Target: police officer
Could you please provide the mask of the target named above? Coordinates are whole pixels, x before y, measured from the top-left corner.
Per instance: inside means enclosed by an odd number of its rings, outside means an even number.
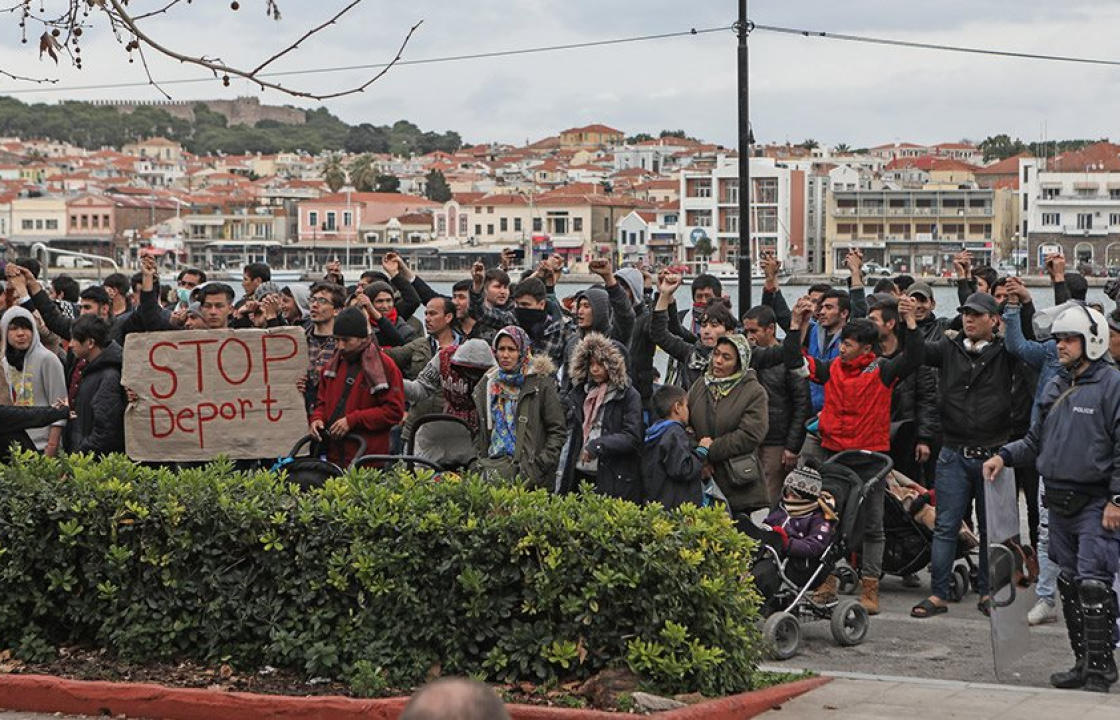
[[[1040,402],[1039,415],[1026,438],[1006,445],[984,465],[984,477],[992,481],[1005,466],[1025,465],[1034,459],[1044,480],[1044,500],[1050,514],[1050,556],[1061,569],[1058,583],[1067,630],[1076,661],[1071,671],[1054,673],[1049,680],[1055,687],[1107,692],[1118,676],[1113,650],[1116,640],[1117,597],[1111,586],[1120,562],[1120,374],[1108,363],[1109,329],[1104,315],[1081,305],[1068,308],[1055,319],[1052,330],[1063,371],[1048,384]]]

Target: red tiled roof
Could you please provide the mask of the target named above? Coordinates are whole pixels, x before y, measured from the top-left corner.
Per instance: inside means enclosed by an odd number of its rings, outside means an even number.
[[[979,175],[994,175],[1017,174],[1019,169],[1019,160],[1022,158],[1028,158],[1032,156],[1026,152],[1022,152],[999,161],[990,165],[979,168],[974,172]]]
[[[1100,142],[1085,147],[1079,150],[1063,153],[1050,162],[1048,166],[1048,171],[1067,172],[1106,171],[1115,172],[1120,171],[1120,146],[1109,142]]]
[[[571,128],[563,131],[561,134],[581,133],[599,133],[622,134],[622,131],[610,127],[602,124],[592,124],[587,126]]]

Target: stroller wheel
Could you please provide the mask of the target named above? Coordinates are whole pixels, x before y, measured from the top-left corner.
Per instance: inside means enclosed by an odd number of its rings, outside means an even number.
[[[956,602],[963,600],[970,588],[970,579],[968,569],[962,565],[956,565],[953,569],[951,577],[951,583],[949,591],[951,601]]]
[[[869,626],[869,616],[866,609],[855,599],[848,598],[839,602],[833,610],[830,620],[831,632],[838,645],[847,647],[860,644],[865,639]]]
[[[781,611],[770,615],[766,620],[763,627],[763,635],[771,650],[772,657],[777,660],[785,660],[794,656],[798,651],[801,639],[801,630],[799,622],[796,617],[787,612]]]
[[[859,584],[859,579],[855,571],[849,567],[839,567],[834,571],[839,581],[839,593],[847,595],[854,594]]]

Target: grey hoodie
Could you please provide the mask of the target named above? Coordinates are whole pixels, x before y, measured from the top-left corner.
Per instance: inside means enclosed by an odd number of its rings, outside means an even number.
[[[625,267],[615,271],[615,277],[629,288],[631,293],[636,312],[640,312],[644,302],[644,278],[642,274],[638,269],[630,267]]]
[[[54,401],[67,397],[68,392],[62,363],[56,355],[44,347],[40,338],[38,324],[32,314],[24,308],[16,306],[8,309],[0,319],[0,364],[4,372],[11,395],[7,400],[15,406],[50,406]],[[32,341],[24,360],[22,371],[10,366],[6,357],[8,327],[15,317],[23,317],[30,322],[32,329]],[[28,429],[27,434],[38,450],[45,450],[50,432],[50,427]],[[67,420],[59,420],[51,426],[64,427]]]
[[[296,321],[300,323],[310,320],[310,287],[302,283],[294,283],[283,286],[282,291],[286,290],[294,300],[301,313],[301,317]]]

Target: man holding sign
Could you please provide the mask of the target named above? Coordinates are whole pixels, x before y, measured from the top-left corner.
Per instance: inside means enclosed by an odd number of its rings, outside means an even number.
[[[350,463],[357,448],[343,439],[349,434],[357,434],[365,440],[367,454],[388,454],[391,429],[403,420],[405,408],[402,374],[394,363],[371,339],[369,326],[364,313],[356,307],[350,307],[338,313],[334,321],[333,333],[339,343],[335,354],[323,370],[308,431],[327,446],[327,459],[343,467]]]
[[[121,381],[133,399],[125,414],[126,453],[134,460],[165,462],[209,460],[220,453],[234,459],[276,458],[285,454],[306,432],[304,403],[296,381],[305,373],[308,364],[306,338],[303,328],[285,328],[233,330],[212,329],[130,334],[126,340]]]

